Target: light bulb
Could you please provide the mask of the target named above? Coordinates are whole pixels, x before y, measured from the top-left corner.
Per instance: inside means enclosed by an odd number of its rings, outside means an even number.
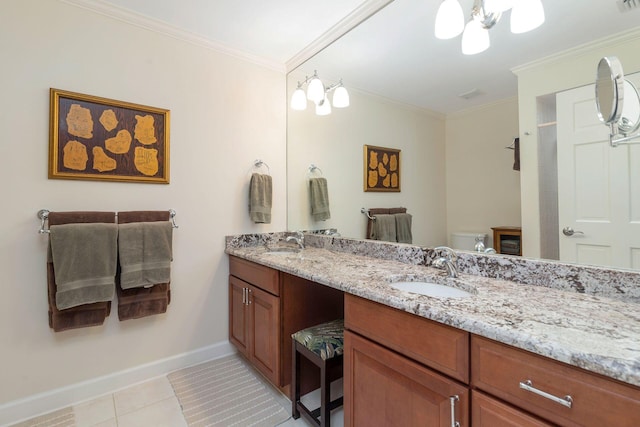
[[[291,99],[291,108],[294,110],[301,111],[306,109],[307,105],[307,98],[302,88],[298,87],[294,92]]]
[[[331,105],[325,93],[325,97],[317,104],[316,105],[316,114],[321,116],[328,115],[331,113]]]
[[[335,89],[333,96],[333,107],[340,108],[348,107],[350,103],[349,94],[344,86],[340,86]]]
[[[497,13],[504,12],[512,8],[514,4],[514,0],[484,0],[484,8],[487,13]]]
[[[480,21],[476,19],[472,19],[467,24],[462,36],[462,53],[466,55],[473,55],[484,51],[489,48],[490,44],[489,34],[488,30],[483,27]]]
[[[457,0],[444,0],[439,7],[436,17],[435,26],[435,36],[440,39],[449,39],[458,36],[464,30],[464,14],[462,8]]]
[[[541,0],[518,0],[514,5],[511,14],[510,28],[512,33],[523,33],[534,29],[540,26],[545,20],[544,9]]]
[[[321,102],[325,96],[325,89],[324,85],[320,79],[315,75],[311,80],[308,85],[307,92],[307,98],[317,104]]]

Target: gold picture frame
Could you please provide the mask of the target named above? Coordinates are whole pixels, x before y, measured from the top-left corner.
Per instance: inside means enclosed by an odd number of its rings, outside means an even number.
[[[376,146],[364,145],[364,192],[401,192],[401,169],[400,156],[401,150]]]
[[[169,110],[50,88],[50,133],[49,156],[49,179],[105,180],[112,181],[169,184]]]

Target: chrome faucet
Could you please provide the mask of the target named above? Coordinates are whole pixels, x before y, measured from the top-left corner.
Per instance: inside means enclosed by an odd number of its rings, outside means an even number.
[[[457,262],[457,256],[455,252],[450,248],[445,246],[434,247],[434,251],[440,251],[444,252],[444,256],[439,257],[433,262],[433,266],[440,269],[446,269],[448,277],[454,278],[458,277]]]
[[[294,241],[297,243],[300,249],[304,249],[305,248],[304,243],[304,235],[302,231],[297,231],[295,236],[293,235],[288,236],[286,239],[287,242]]]

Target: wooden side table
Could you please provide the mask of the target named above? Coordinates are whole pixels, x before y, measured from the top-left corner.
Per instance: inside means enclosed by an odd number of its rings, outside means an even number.
[[[500,226],[498,227],[492,227],[493,233],[493,241],[494,249],[500,254],[504,254],[522,256],[522,236],[521,227],[511,226]]]

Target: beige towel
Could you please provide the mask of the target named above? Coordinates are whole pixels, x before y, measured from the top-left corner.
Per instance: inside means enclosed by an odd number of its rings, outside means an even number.
[[[396,242],[396,226],[395,215],[385,214],[376,214],[372,229],[372,239],[377,240],[385,241]]]
[[[110,301],[114,296],[117,259],[117,228],[116,224],[96,223],[77,223],[50,226],[50,253],[55,272],[56,294],[56,308],[60,310],[91,303]]]
[[[118,247],[120,266],[120,285],[122,289],[126,289],[150,286],[160,283],[170,283],[170,265],[172,258],[172,224],[168,221],[157,221],[155,222],[138,222],[119,224]]]
[[[410,214],[404,213],[398,213],[394,214],[396,223],[396,238],[399,243],[412,243],[412,230],[411,232],[412,217]]]
[[[249,209],[250,219],[256,223],[265,223],[269,224],[271,220],[272,194],[272,179],[270,175],[253,173],[251,177],[249,192]]]
[[[308,181],[310,185],[309,189],[311,212],[312,217],[314,221],[322,221],[330,219],[330,211],[329,204],[328,187],[326,179],[322,177],[317,178],[312,178]]]

